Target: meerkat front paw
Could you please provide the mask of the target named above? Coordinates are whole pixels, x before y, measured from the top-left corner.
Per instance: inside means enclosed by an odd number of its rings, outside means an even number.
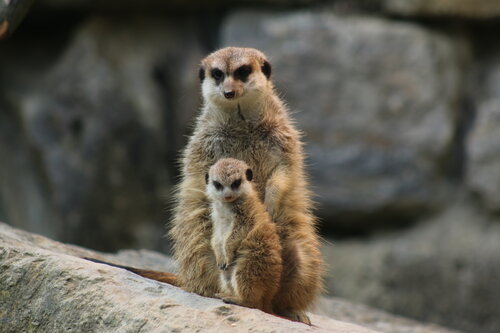
[[[228,268],[228,264],[224,262],[222,263],[217,264],[217,265],[220,270],[226,271]]]
[[[221,270],[227,270],[228,267],[227,260],[223,254],[220,254],[216,252],[215,255],[215,263],[217,267]]]
[[[264,199],[264,204],[267,210],[271,217],[278,211],[279,205],[284,192],[287,187],[287,182],[286,180],[288,176],[284,171],[278,171],[273,174],[273,176],[267,181],[266,185]]]
[[[288,319],[299,322],[309,325],[311,325],[311,323],[310,319],[306,313],[301,311],[289,311],[285,312],[281,312],[277,314]]]

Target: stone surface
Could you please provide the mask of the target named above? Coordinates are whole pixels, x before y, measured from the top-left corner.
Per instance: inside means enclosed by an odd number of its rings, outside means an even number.
[[[127,0],[123,1],[117,0],[94,1],[82,0],[43,0],[39,2],[41,6],[49,8],[78,9],[106,9],[111,10],[122,9],[140,9],[144,10],[153,9],[169,9],[190,10],[211,9],[215,6],[222,8],[228,5],[235,6],[261,5],[264,4],[283,7],[298,5],[309,5],[322,2],[319,0],[243,0],[236,3],[225,0],[215,0],[210,2],[199,0],[136,0]]]
[[[500,17],[500,3],[496,0],[409,0],[370,0],[374,3],[379,3],[385,11],[394,14],[410,16],[435,16],[439,17],[448,16],[478,19]]]
[[[489,63],[483,65],[484,67],[479,75],[477,93],[474,95],[477,102],[476,118],[469,137],[467,150],[469,161],[467,177],[467,183],[470,190],[477,195],[485,207],[489,210],[496,213],[500,213],[500,98],[500,51],[492,55]]]
[[[25,0],[15,1],[5,0],[0,2],[0,40],[4,39],[13,33],[24,17],[28,11],[34,0]]]
[[[264,5],[282,9],[291,8],[299,6],[327,6],[343,12],[361,12],[376,13],[380,15],[396,15],[412,17],[442,17],[484,19],[500,17],[500,5],[497,0],[373,0],[332,0],[328,1],[320,0],[242,0],[236,3],[225,0],[216,0],[208,2],[199,0],[184,1],[180,0],[127,0],[123,1],[115,0],[98,1],[78,0],[40,0],[37,8],[48,9],[109,10],[109,11],[137,9],[141,10],[162,9],[174,9],[188,11],[197,11],[201,9],[226,8],[229,3],[232,9],[240,7],[257,6]]]
[[[320,204],[320,216],[332,223],[348,228],[371,228],[373,224],[382,224],[396,219],[413,218],[426,211],[443,206],[442,196],[445,192],[443,167],[453,139],[455,106],[459,97],[460,71],[456,45],[446,36],[409,23],[398,23],[366,17],[341,17],[330,13],[310,12],[273,13],[257,12],[239,12],[229,16],[222,28],[222,45],[245,45],[259,48],[269,56],[275,70],[273,76],[279,92],[290,105],[300,129],[304,130],[308,160],[314,191]]]
[[[367,306],[359,304],[355,304],[339,298],[329,297],[322,297],[318,304],[315,313],[334,318],[338,320],[356,323],[363,326],[385,333],[429,333],[433,332],[438,333],[446,333],[459,332],[452,330],[443,328],[436,325],[425,324],[419,323],[415,321],[389,314],[385,312],[371,308]]]
[[[308,326],[265,314],[261,311],[225,304],[219,300],[202,297],[169,285],[145,279],[124,270],[90,262],[78,257],[88,256],[119,263],[169,271],[176,270],[170,258],[151,251],[122,251],[116,255],[94,252],[80,247],[59,243],[38,235],[28,233],[0,223],[0,240],[2,244],[0,251],[0,328],[2,332],[43,331],[155,332],[187,331],[228,332],[241,331],[264,332],[336,332],[363,333],[376,332],[360,325],[383,329],[379,332],[394,333],[451,333],[451,331],[434,326],[425,325],[336,299],[322,298],[317,311],[323,315],[310,315],[315,327]],[[325,315],[341,319],[345,321],[329,319]]]
[[[4,46],[7,52],[0,55],[4,101],[0,100],[4,119],[2,135],[6,138],[0,145],[6,163],[0,167],[1,210],[12,225],[28,228],[48,221],[57,226],[46,228],[49,236],[101,249],[115,249],[125,246],[158,248],[165,221],[164,211],[176,173],[175,161],[179,150],[183,145],[186,124],[199,107],[198,92],[197,65],[202,53],[194,22],[166,21],[156,18],[143,19],[135,18],[114,19],[103,17],[95,17],[83,21],[56,56],[56,63],[41,63],[36,57],[21,60],[36,68],[31,74],[21,71],[27,77],[20,79],[16,70],[19,65],[16,57],[24,51],[15,43]],[[189,47],[182,50],[177,46],[185,42]]]
[[[460,202],[438,216],[427,220],[407,231],[402,231],[376,237],[370,240],[339,241],[324,247],[325,261],[331,263],[327,285],[332,294],[381,309],[427,322],[432,322],[460,329],[466,332],[477,332],[492,333],[500,331],[500,289],[498,285],[500,278],[500,221],[483,218],[481,210]]]
[[[452,17],[480,19],[500,17],[500,4],[495,0],[368,0],[334,0],[330,1],[314,0],[244,0],[237,3],[231,3],[232,6],[258,6],[264,5],[284,8],[298,6],[325,5],[332,5],[336,8],[342,10],[354,8],[358,11],[373,11],[383,14],[411,16]],[[196,10],[202,8],[224,7],[228,5],[229,0],[216,0],[209,3],[199,0],[184,1],[180,0],[147,0],[143,1],[133,0],[120,1],[116,0],[97,1],[73,0],[41,0],[38,5],[42,8],[55,9],[103,9],[112,10],[117,8],[124,9],[145,9],[172,8],[184,10]]]

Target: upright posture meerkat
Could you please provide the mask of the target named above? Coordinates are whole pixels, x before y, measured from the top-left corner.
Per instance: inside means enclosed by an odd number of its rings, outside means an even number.
[[[208,196],[211,202],[212,231],[211,244],[215,257],[216,264],[219,269],[221,293],[215,295],[227,302],[259,309],[269,313],[273,313],[273,299],[279,289],[282,270],[280,240],[275,227],[251,183],[254,174],[245,162],[230,158],[220,160],[211,167],[206,177]]]
[[[283,103],[276,94],[270,78],[271,67],[265,56],[256,49],[228,47],[214,52],[202,60],[199,75],[202,85],[203,107],[196,121],[195,129],[183,154],[182,163],[182,179],[177,189],[175,213],[169,235],[173,241],[174,255],[179,265],[179,275],[119,266],[146,277],[175,285],[204,296],[214,297],[222,292],[216,259],[211,243],[213,228],[210,210],[210,202],[205,190],[205,174],[217,160],[230,157],[244,161],[253,170],[255,189],[276,227],[282,249],[282,270],[279,288],[273,300],[273,309],[275,313],[293,320],[311,323],[305,312],[322,290],[323,265],[319,249],[319,241],[315,228],[315,219],[311,212],[311,202],[303,167],[304,156],[299,132],[294,128]]]
[[[205,190],[205,174],[217,160],[230,157],[245,161],[253,171],[255,187],[259,196],[276,227],[281,242],[283,270],[281,276],[280,287],[274,298],[274,311],[278,314],[295,320],[310,323],[305,311],[322,290],[323,265],[319,249],[319,242],[315,227],[315,219],[311,212],[311,202],[303,167],[304,156],[299,132],[294,128],[283,103],[276,94],[270,78],[272,68],[263,53],[255,49],[229,47],[218,50],[202,60],[199,75],[202,84],[203,106],[182,158],[182,179],[177,190],[175,213],[169,235],[173,241],[174,255],[179,264],[179,284],[186,290],[212,297],[221,292],[216,257],[211,245],[212,225],[209,200]]]

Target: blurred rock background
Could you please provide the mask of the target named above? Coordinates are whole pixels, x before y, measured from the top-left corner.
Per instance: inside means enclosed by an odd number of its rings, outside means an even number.
[[[128,248],[146,248],[168,252],[168,241],[162,237],[168,218],[169,200],[178,175],[176,161],[200,104],[197,70],[199,60],[210,51],[228,45],[258,47],[270,57],[276,87],[289,106],[305,136],[308,163],[330,271],[327,281],[328,292],[400,314],[471,332],[500,332],[500,24],[500,2],[493,0],[307,0],[184,1],[174,0],[122,1],[38,0],[13,36],[0,44],[0,219],[16,227],[64,241],[106,251]]]

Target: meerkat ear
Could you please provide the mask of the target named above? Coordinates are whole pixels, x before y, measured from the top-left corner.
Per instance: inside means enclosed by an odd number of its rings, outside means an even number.
[[[205,175],[205,182],[208,186],[209,179],[209,175],[207,172]]]
[[[271,67],[270,63],[266,60],[264,60],[264,62],[262,66],[261,65],[261,69],[263,73],[266,77],[268,79],[270,78],[271,74]]]
[[[201,82],[203,82],[205,78],[205,68],[204,70],[203,66],[200,66],[198,74],[200,81]]]
[[[253,177],[253,173],[251,169],[247,169],[246,172],[246,177],[248,181],[252,181]]]

